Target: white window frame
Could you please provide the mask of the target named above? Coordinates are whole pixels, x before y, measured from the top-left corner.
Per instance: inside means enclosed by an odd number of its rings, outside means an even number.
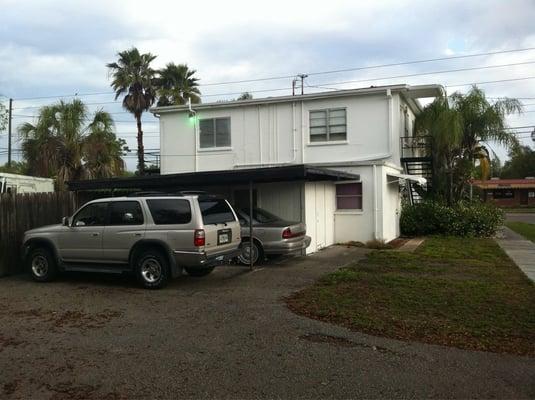
[[[348,181],[335,182],[335,194],[334,192],[335,198],[335,214],[364,214],[364,183],[360,180],[350,180]],[[336,185],[349,184],[354,184],[356,183],[361,184],[361,196],[360,194],[361,200],[361,208],[349,209],[338,209],[337,204],[337,200],[338,196],[336,193]],[[358,194],[353,196],[346,196],[349,197],[358,197]]]
[[[198,152],[223,151],[228,150],[232,150],[232,131],[231,116],[221,116],[217,117],[200,118],[197,122],[198,124],[198,139],[197,148]],[[217,140],[216,121],[222,119],[228,119],[229,123],[229,133],[230,145],[226,146],[216,146],[215,144]],[[201,147],[201,121],[205,121],[208,120],[213,120],[214,140],[214,146],[210,147]]]
[[[331,108],[317,109],[309,110],[308,126],[309,130],[308,135],[308,145],[312,146],[316,145],[335,144],[347,144],[348,128],[347,107],[333,107]],[[331,131],[330,133],[331,125],[329,124],[330,116],[331,111],[339,111],[343,110],[345,114],[345,139],[339,140],[330,140]],[[311,114],[315,112],[326,112],[326,123],[325,127],[326,131],[326,140],[320,141],[312,141],[311,138],[313,136],[311,133],[312,129],[311,120]],[[336,134],[341,134],[339,133],[333,133]],[[340,124],[336,126],[341,126]]]

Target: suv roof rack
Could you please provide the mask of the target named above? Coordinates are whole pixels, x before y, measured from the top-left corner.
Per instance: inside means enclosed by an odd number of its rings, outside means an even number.
[[[199,190],[182,190],[184,191],[179,191],[179,194],[184,195],[205,195],[209,194],[205,191]]]
[[[167,193],[168,192],[148,191],[142,191],[138,192],[129,193],[126,197],[149,197],[154,196],[152,197],[163,196],[177,196],[177,194]]]

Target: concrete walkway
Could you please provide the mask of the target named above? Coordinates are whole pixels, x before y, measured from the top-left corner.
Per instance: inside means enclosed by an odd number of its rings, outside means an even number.
[[[497,235],[496,240],[499,245],[524,273],[529,278],[535,283],[535,243],[531,242],[507,227],[503,227],[501,231]]]
[[[407,242],[397,249],[395,250],[397,251],[410,252],[414,252],[425,240],[425,238],[411,238],[411,239],[407,241]]]

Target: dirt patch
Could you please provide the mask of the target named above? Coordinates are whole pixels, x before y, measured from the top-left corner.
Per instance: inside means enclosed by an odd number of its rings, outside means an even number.
[[[3,394],[7,396],[14,394],[19,386],[19,381],[15,380],[17,381],[8,382],[3,385]]]
[[[406,238],[398,238],[388,242],[389,247],[390,245],[392,249],[397,249],[401,247],[407,243],[410,239]]]
[[[114,392],[103,394],[98,392],[101,386],[94,386],[85,384],[79,385],[73,385],[72,382],[63,382],[55,385],[45,384],[46,389],[53,393],[51,399],[56,400],[88,400],[93,399],[120,400],[127,399],[127,396]]]
[[[0,335],[0,352],[4,349],[8,347],[16,347],[21,345],[25,343],[24,342],[13,338],[11,337],[7,337]]]
[[[20,318],[35,319],[39,319],[52,324],[53,328],[75,328],[83,330],[94,329],[100,328],[113,319],[120,317],[124,314],[118,311],[107,309],[97,313],[89,313],[78,310],[71,310],[62,312],[58,312],[39,309],[32,309],[28,310],[13,311],[9,314]]]
[[[356,347],[369,349],[374,351],[378,351],[382,353],[397,354],[397,353],[384,347],[372,345],[367,344],[353,341],[343,337],[328,335],[317,333],[307,334],[299,336],[299,339],[315,343],[325,343],[341,347]]]

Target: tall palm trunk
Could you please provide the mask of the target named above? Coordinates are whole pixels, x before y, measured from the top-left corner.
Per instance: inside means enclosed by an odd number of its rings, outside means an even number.
[[[144,167],[145,169],[144,160],[144,156],[143,135],[141,117],[141,113],[136,113],[135,116],[137,124],[137,135],[138,157],[138,170],[140,175],[144,175]]]

